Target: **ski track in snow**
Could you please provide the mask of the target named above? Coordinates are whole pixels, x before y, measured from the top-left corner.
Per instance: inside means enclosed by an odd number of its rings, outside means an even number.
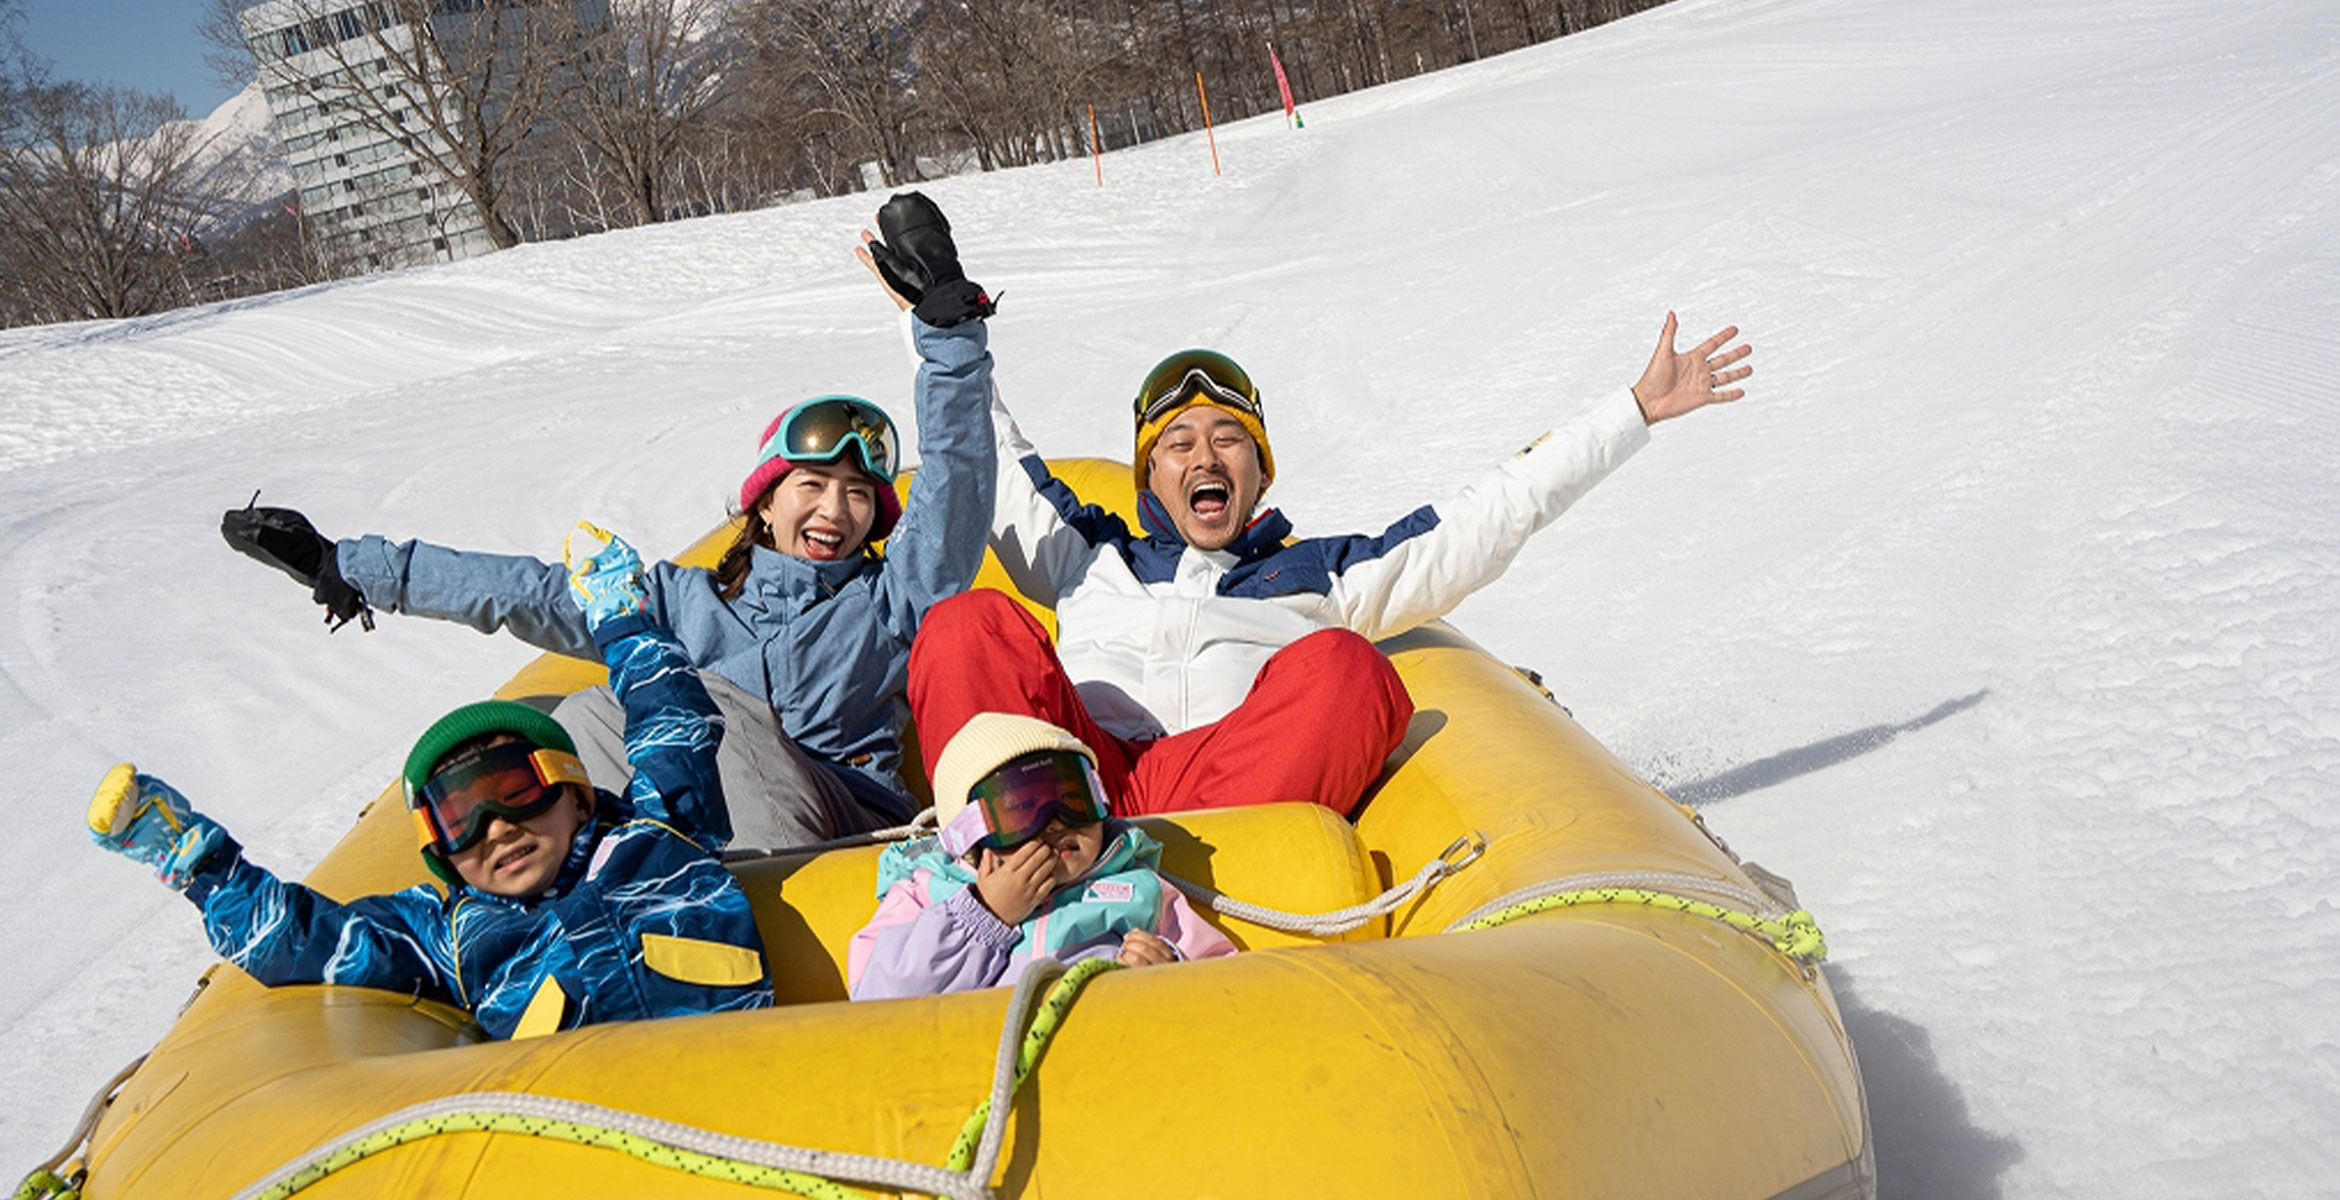
[[[993,331],[1003,393],[1045,453],[1128,455],[1127,388],[1145,365],[1181,344],[1226,348],[1262,380],[1283,477],[1271,495],[1307,533],[1380,529],[1635,375],[1665,309],[1682,313],[1684,345],[1732,321],[1758,346],[1748,401],[1670,425],[1453,619],[1501,657],[1540,669],[1581,721],[1750,856],[1792,877],[1830,935],[1832,978],[1863,1061],[1887,1198],[2333,1196],[2340,1103],[2340,889],[2331,788],[2340,755],[2340,414],[2325,378],[2340,351],[2340,12],[2321,0],[2144,0],[1917,7],[1885,0],[1686,0],[1558,43],[1315,105],[1299,135],[1268,118],[1220,129],[1221,178],[1194,137],[1085,162],[924,184],[953,216],[975,276],[1007,297]],[[53,1148],[91,1088],[158,1037],[210,958],[191,908],[84,841],[79,808],[106,765],[126,755],[174,781],[274,867],[305,870],[391,778],[417,730],[528,661],[526,646],[418,621],[326,637],[295,588],[220,549],[215,514],[259,488],[338,535],[372,531],[545,556],[579,515],[669,549],[711,526],[770,413],[804,393],[855,390],[904,412],[909,369],[890,311],[848,255],[875,195],[681,223],[152,318],[0,332],[0,732],[17,866],[0,885],[0,1037],[0,1166],[19,1171]]]

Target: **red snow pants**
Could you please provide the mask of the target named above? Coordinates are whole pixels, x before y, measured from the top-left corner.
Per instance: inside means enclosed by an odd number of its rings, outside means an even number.
[[[951,736],[978,712],[1007,712],[1039,717],[1070,731],[1093,749],[1115,814],[1125,816],[1284,801],[1311,801],[1349,816],[1405,734],[1414,704],[1392,666],[1367,639],[1345,629],[1321,629],[1282,648],[1261,668],[1242,704],[1213,724],[1151,740],[1127,740],[1106,731],[1093,721],[1041,625],[1005,593],[978,588],[941,602],[926,612],[910,653],[908,695],[929,780]]]

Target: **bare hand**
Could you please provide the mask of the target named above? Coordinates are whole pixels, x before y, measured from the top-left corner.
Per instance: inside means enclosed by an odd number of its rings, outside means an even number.
[[[901,311],[912,308],[912,302],[895,291],[885,278],[869,248],[869,244],[876,240],[876,234],[865,228],[860,235],[860,245],[855,246],[855,256],[872,275]]]
[[[1125,935],[1117,960],[1124,966],[1135,967],[1166,964],[1177,960],[1176,953],[1169,944],[1156,935],[1140,930],[1133,930]]]
[[[1036,838],[1006,853],[985,849],[980,851],[975,888],[979,902],[1005,924],[1015,926],[1037,908],[1054,888],[1054,853]]]
[[[1678,326],[1675,313],[1668,312],[1659,342],[1645,371],[1632,390],[1648,426],[1688,413],[1710,404],[1734,401],[1744,396],[1744,389],[1721,390],[1752,375],[1752,366],[1732,367],[1752,354],[1752,346],[1742,345],[1723,350],[1740,333],[1736,326],[1728,326],[1688,352],[1678,353],[1673,349]]]

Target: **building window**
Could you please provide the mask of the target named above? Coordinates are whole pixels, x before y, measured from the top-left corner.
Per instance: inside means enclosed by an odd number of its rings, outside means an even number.
[[[345,153],[337,153],[335,156],[336,165],[347,167],[349,164],[349,156]]]

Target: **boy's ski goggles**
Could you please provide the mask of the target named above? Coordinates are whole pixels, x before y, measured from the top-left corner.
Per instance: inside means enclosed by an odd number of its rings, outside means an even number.
[[[945,852],[957,857],[979,847],[1005,851],[1032,839],[1056,818],[1075,828],[1101,821],[1108,815],[1104,788],[1090,759],[1074,751],[1039,751],[1016,758],[987,776],[970,791],[967,805],[942,833]]]
[[[893,483],[900,469],[899,441],[893,424],[885,412],[869,402],[852,397],[830,396],[802,402],[784,413],[762,447],[756,465],[760,467],[778,458],[797,463],[825,463],[837,461],[849,451],[854,452],[861,470],[882,482]]]
[[[452,856],[477,844],[484,836],[492,816],[520,822],[545,813],[560,797],[563,783],[591,787],[581,763],[572,753],[515,742],[488,748],[433,775],[410,801],[422,847]]]
[[[1150,424],[1189,400],[1198,398],[1263,420],[1256,389],[1246,372],[1229,357],[1207,350],[1187,350],[1166,358],[1151,371],[1139,390],[1134,408],[1139,425]]]

